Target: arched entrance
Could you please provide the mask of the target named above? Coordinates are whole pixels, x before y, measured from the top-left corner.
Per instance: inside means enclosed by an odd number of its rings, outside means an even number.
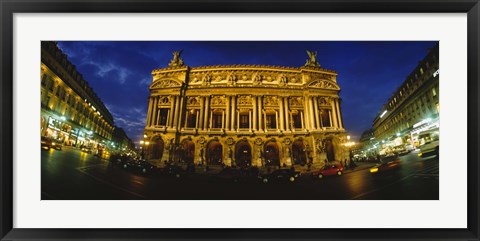
[[[190,139],[186,139],[182,141],[181,150],[181,160],[184,162],[189,163],[193,163],[194,161],[195,146],[194,142]]]
[[[237,166],[242,167],[246,167],[250,165],[252,156],[251,152],[251,148],[247,140],[240,140],[235,146],[235,161]]]
[[[278,166],[280,165],[279,150],[278,144],[274,141],[270,141],[266,143],[264,148],[265,166]]]
[[[222,155],[223,151],[222,150],[222,146],[218,140],[212,140],[214,141],[210,141],[207,146],[206,158],[207,164],[212,165],[221,165],[222,163]]]
[[[330,161],[335,161],[334,149],[334,145],[333,144],[332,139],[327,139],[325,143],[325,147],[327,159],[330,163]]]
[[[305,146],[303,143],[303,140],[299,139],[292,143],[292,148],[293,164],[300,165],[304,165],[308,162],[307,161]]]
[[[152,138],[149,153],[150,154],[148,158],[151,159],[161,159],[164,149],[164,143],[160,136],[156,136]]]

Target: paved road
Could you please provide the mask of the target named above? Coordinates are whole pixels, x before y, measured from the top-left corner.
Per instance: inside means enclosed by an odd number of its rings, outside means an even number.
[[[90,154],[83,153],[75,149],[65,148],[61,151],[54,150],[42,151],[42,199],[77,200],[105,200],[144,199],[167,200],[334,200],[364,199],[369,200],[439,200],[439,165],[437,157],[423,158],[418,157],[416,151],[401,157],[403,167],[397,171],[375,175],[369,173],[368,166],[374,164],[363,164],[361,170],[350,172],[338,177],[329,177],[319,180],[305,176],[292,183],[271,183],[265,184],[256,181],[235,183],[214,181],[203,175],[196,175],[186,178],[145,177],[126,171],[119,167],[111,168],[106,160],[102,160]]]

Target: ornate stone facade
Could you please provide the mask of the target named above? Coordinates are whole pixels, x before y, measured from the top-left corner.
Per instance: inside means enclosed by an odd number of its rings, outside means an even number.
[[[274,167],[322,165],[326,160],[337,161],[348,159],[348,155],[343,145],[346,140],[341,114],[339,94],[340,88],[336,81],[337,73],[320,67],[311,51],[310,58],[305,66],[299,68],[255,65],[240,65],[193,67],[183,65],[174,65],[152,71],[153,80],[150,86],[149,108],[146,122],[145,133],[150,144],[146,156],[149,160],[191,162],[198,164],[238,166],[270,166]],[[180,57],[176,55],[177,62]]]

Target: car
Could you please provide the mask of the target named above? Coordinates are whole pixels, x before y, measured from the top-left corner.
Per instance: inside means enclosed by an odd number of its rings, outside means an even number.
[[[439,151],[439,140],[435,140],[428,142],[421,146],[420,147],[420,151],[418,155],[418,156],[422,157],[425,157],[433,155],[437,155],[438,157]]]
[[[147,174],[153,174],[157,172],[158,170],[158,168],[150,163],[144,160],[132,160],[126,163],[128,169],[134,172],[146,175]]]
[[[182,167],[174,164],[170,164],[166,166],[161,170],[161,172],[162,174],[168,177],[172,177],[179,178],[186,175],[188,173]]]
[[[230,181],[237,182],[244,178],[245,176],[241,169],[236,168],[232,168],[228,167],[230,168],[225,168],[218,173],[212,176],[214,180],[223,181]]]
[[[400,159],[395,155],[390,155],[392,156],[387,156],[380,158],[380,163],[371,168],[370,169],[370,173],[379,173],[388,171],[395,170],[399,169],[401,167],[400,163]]]
[[[49,150],[52,147],[53,141],[52,139],[44,136],[42,136],[41,139],[41,148],[45,150]]]
[[[56,139],[52,141],[52,145],[51,147],[57,150],[62,150],[63,144],[61,140],[58,140]]]
[[[300,177],[300,172],[297,172],[292,169],[277,169],[270,173],[263,174],[258,177],[263,183],[274,182],[288,181],[293,182]]]
[[[317,171],[312,172],[312,176],[317,178],[320,179],[324,178],[326,176],[341,176],[343,173],[343,166],[337,163],[333,164],[327,164],[325,165]]]
[[[92,153],[92,151],[90,147],[84,146],[82,148],[81,146],[81,151],[84,152],[88,153]]]

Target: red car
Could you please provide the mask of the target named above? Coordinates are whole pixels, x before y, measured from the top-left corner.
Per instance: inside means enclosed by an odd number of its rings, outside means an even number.
[[[341,176],[343,171],[343,166],[342,166],[339,164],[327,164],[319,170],[312,173],[312,176],[316,177],[320,179],[321,179],[325,176],[331,176],[336,175]]]
[[[400,158],[399,160],[397,156],[387,156],[389,157],[384,157],[380,159],[380,163],[376,165],[370,169],[370,173],[376,173],[388,171],[393,170],[400,168]]]

